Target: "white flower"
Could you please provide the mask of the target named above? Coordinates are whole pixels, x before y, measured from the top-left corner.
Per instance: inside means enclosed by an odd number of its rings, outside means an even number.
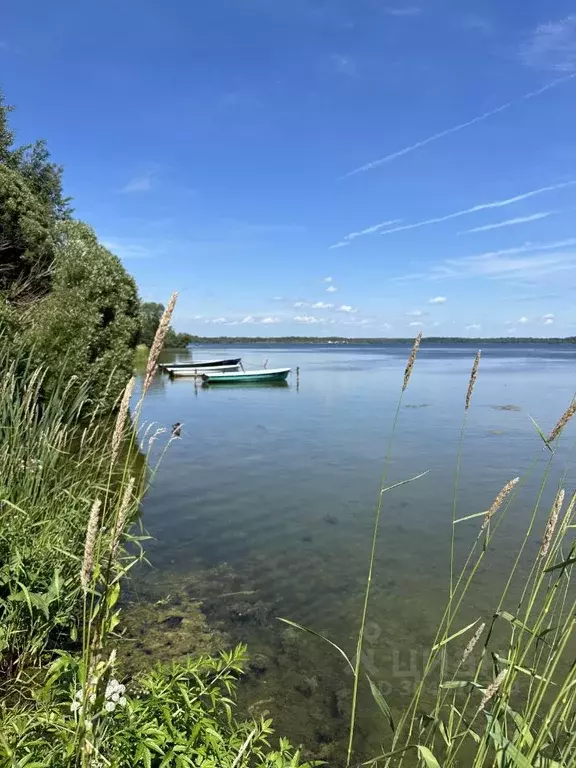
[[[83,696],[83,691],[84,690],[80,689],[76,692],[75,697],[78,700],[82,700]]]
[[[122,707],[126,706],[127,702],[126,698],[123,696],[119,699],[118,704]]]
[[[71,705],[71,711],[74,712],[81,710],[82,706],[80,702],[81,701],[73,701]]]
[[[116,707],[116,703],[112,701],[107,701],[104,706],[105,711],[110,712],[108,713],[114,712],[114,711]]]

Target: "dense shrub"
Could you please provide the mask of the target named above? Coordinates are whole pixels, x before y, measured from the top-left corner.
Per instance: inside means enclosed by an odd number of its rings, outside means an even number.
[[[28,336],[37,353],[39,360],[45,363],[55,378],[75,376],[88,382],[90,395],[99,405],[112,405],[129,378],[133,367],[133,355],[139,327],[139,302],[135,283],[122,266],[118,258],[98,243],[96,236],[90,227],[78,221],[68,221],[59,225],[62,242],[58,249],[54,263],[52,289],[49,295],[37,303],[31,312]]]

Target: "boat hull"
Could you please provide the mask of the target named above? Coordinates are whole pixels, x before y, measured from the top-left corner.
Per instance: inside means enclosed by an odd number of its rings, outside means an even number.
[[[223,383],[230,384],[272,382],[279,382],[286,381],[291,369],[272,369],[274,370],[246,371],[234,373],[223,373],[217,372],[211,373],[206,373],[202,376],[204,383],[211,385]]]
[[[240,367],[239,365],[235,365],[231,366],[223,366],[216,368],[202,368],[198,369],[190,367],[191,368],[167,368],[166,370],[171,377],[194,377],[199,378],[206,374],[215,373],[229,373],[238,371]]]
[[[231,359],[221,359],[196,362],[192,360],[184,363],[172,363],[160,364],[159,367],[163,370],[167,371],[179,369],[210,369],[235,366],[239,365],[241,361],[241,358],[235,358]]]

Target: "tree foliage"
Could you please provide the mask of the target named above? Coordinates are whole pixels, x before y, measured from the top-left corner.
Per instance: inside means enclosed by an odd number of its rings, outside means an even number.
[[[49,289],[52,263],[57,245],[56,225],[58,221],[70,217],[69,201],[63,195],[61,175],[63,169],[52,162],[46,144],[43,140],[19,147],[14,146],[14,132],[9,128],[8,118],[12,108],[6,105],[0,92],[0,291],[8,291],[12,301],[24,297],[33,298]]]
[[[39,357],[58,376],[74,376],[90,382],[93,398],[102,404],[114,402],[133,369],[133,353],[139,330],[139,304],[135,282],[125,271],[118,258],[98,243],[95,233],[88,225],[77,221],[66,221],[59,224],[60,243],[54,262],[52,290],[46,298],[38,302],[31,313],[30,338]]]
[[[146,346],[150,347],[152,343],[161,318],[165,308],[163,304],[152,302],[142,302],[140,309],[140,332],[138,342]],[[192,335],[185,333],[177,333],[171,326],[165,335],[164,348],[184,348],[190,344],[194,338]]]
[[[63,194],[61,167],[52,162],[46,143],[42,140],[16,147],[14,133],[8,124],[12,107],[7,106],[0,92],[0,333],[18,337],[18,344],[32,345],[35,357],[48,366],[47,384],[60,376],[75,376],[89,381],[92,401],[102,405],[114,403],[132,371],[133,354],[139,330],[139,303],[135,284],[116,257],[99,244],[95,234],[87,225],[72,219],[69,201]]]

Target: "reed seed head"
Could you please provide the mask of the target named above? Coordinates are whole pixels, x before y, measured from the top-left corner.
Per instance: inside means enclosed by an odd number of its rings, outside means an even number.
[[[484,530],[493,516],[499,509],[506,498],[520,480],[518,476],[507,483],[502,489],[494,500],[490,508],[486,512],[481,530]]]
[[[135,478],[132,476],[129,480],[124,492],[115,525],[112,544],[112,559],[116,558],[120,542],[120,540],[125,528],[131,504],[133,491],[135,482]]]
[[[540,554],[539,552],[540,558],[545,558],[548,554],[561,509],[564,501],[565,493],[564,489],[560,489],[554,501],[550,515],[548,519],[541,545]]]
[[[481,357],[481,351],[478,351],[476,355],[472,369],[467,392],[466,396],[465,407],[465,411],[468,411],[477,378],[479,365]]]
[[[95,548],[99,530],[101,501],[97,498],[92,506],[89,518],[85,542],[84,555],[82,564],[80,580],[84,591],[87,591],[91,581],[93,573]]]
[[[415,340],[406,366],[402,390],[404,392],[407,388],[414,365],[421,341],[423,335],[420,331]]]
[[[171,317],[177,301],[178,293],[174,292],[171,297],[167,306],[161,318],[149,355],[146,370],[143,388],[143,396],[145,395],[156,372],[158,358],[163,347],[165,337],[170,324]]]
[[[491,684],[485,691],[483,697],[476,713],[476,716],[482,711],[492,698],[496,695],[505,679],[508,671],[507,669],[503,669]]]
[[[568,422],[573,417],[576,412],[576,397],[570,405],[566,410],[557,423],[551,432],[547,439],[547,443],[553,442],[560,434],[565,426]]]
[[[476,632],[467,645],[463,654],[460,664],[460,666],[464,665],[467,660],[473,651],[481,636],[485,628],[486,624],[482,623],[478,628]]]
[[[132,376],[125,389],[123,394],[118,413],[112,438],[111,449],[111,464],[114,465],[118,455],[130,402],[134,388],[135,380],[134,376]]]

